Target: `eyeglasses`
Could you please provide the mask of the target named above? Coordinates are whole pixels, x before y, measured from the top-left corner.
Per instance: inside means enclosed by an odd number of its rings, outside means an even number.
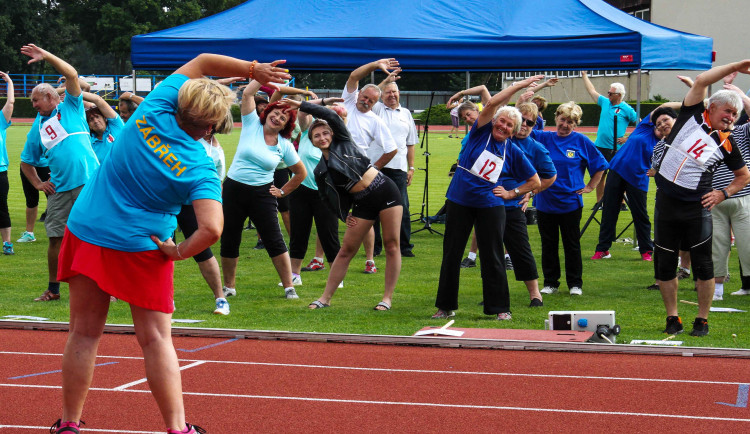
[[[608,96],[618,95],[620,93],[614,92],[608,92]]]
[[[536,120],[526,119],[527,118],[522,118],[523,123],[527,126],[529,127],[533,127],[536,123]]]

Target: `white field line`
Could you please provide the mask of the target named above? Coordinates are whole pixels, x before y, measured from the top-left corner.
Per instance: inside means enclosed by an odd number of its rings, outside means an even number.
[[[141,384],[147,381],[147,378],[143,378],[114,388],[111,390],[122,391],[136,385]],[[180,371],[204,364],[204,361],[197,361],[190,364],[180,367]]]
[[[682,379],[668,379],[633,377],[619,377],[549,374],[472,371],[456,371],[409,369],[385,368],[374,368],[351,366],[338,366],[280,363],[237,361],[180,359],[181,362],[200,362],[218,364],[255,366],[264,366],[290,368],[319,369],[341,370],[375,372],[402,373],[429,374],[454,375],[466,375],[535,378],[566,379],[600,380],[609,381],[630,381],[674,383],[687,384],[723,385],[737,385],[746,384],[750,381],[740,382]],[[0,354],[51,356],[62,357],[62,354],[0,351]],[[143,357],[97,355],[97,358],[139,360]]]

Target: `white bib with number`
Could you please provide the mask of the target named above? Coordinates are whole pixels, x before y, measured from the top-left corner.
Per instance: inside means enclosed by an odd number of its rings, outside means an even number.
[[[61,142],[66,138],[72,135],[89,135],[89,132],[80,132],[68,133],[58,119],[56,115],[53,114],[53,116],[42,124],[40,125],[39,129],[42,145],[49,151]]]
[[[496,183],[502,171],[505,160],[505,155],[507,147],[507,143],[504,145],[502,157],[498,156],[491,152],[487,151],[487,147],[492,136],[491,133],[485,145],[485,148],[469,170],[461,166],[458,167],[485,181],[494,184]]]
[[[504,164],[504,156],[500,157],[491,152],[490,152],[485,149],[480,155],[471,168],[469,172],[478,177],[493,184],[496,184]]]
[[[715,153],[719,146],[702,128],[696,128],[687,139],[683,140],[678,144],[673,144],[672,148],[677,150],[701,166],[704,166],[710,157]]]

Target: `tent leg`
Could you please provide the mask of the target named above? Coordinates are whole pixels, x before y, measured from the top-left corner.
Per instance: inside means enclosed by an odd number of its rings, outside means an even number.
[[[641,92],[642,80],[641,82],[642,75],[640,67],[637,71],[637,96],[636,113],[638,118],[640,119],[641,94]]]

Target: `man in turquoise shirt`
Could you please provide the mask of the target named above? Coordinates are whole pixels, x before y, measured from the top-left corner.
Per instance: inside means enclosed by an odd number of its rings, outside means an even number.
[[[582,76],[587,91],[591,97],[600,107],[601,111],[595,145],[609,163],[616,151],[614,144],[616,139],[618,149],[626,141],[624,136],[628,125],[637,123],[638,118],[636,113],[628,104],[624,102],[625,88],[621,83],[612,83],[606,97],[598,93],[589,79],[586,71],[582,71]],[[596,189],[597,205],[602,199],[606,180],[604,176]],[[615,127],[617,131],[615,136]]]
[[[57,278],[57,260],[68,217],[73,205],[85,183],[98,167],[99,163],[91,147],[89,130],[86,120],[81,90],[77,72],[71,65],[54,55],[32,44],[28,44],[21,48],[21,53],[31,58],[30,63],[45,61],[66,78],[66,97],[61,103],[57,93],[49,84],[43,83],[35,87],[31,95],[32,106],[38,111],[37,119],[27,137],[27,141],[21,155],[21,167],[24,174],[35,188],[48,194],[47,211],[45,226],[49,240],[48,258],[49,285],[47,289],[36,301],[60,300],[59,285]],[[51,171],[50,180],[43,182],[39,177],[34,166],[38,166],[43,158],[47,159]]]

